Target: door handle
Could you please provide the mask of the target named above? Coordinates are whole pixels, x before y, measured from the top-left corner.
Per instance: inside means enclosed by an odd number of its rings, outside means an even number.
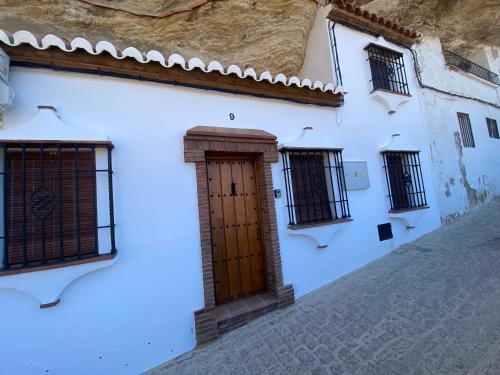
[[[234,196],[235,196],[237,192],[236,189],[236,183],[232,182],[231,185],[231,195]]]

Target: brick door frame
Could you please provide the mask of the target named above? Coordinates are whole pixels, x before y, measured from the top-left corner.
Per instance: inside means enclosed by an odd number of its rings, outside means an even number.
[[[283,281],[282,268],[275,207],[271,165],[279,161],[276,136],[261,130],[225,128],[219,127],[198,126],[188,130],[184,138],[184,158],[186,162],[190,162],[195,164],[197,188],[203,281],[204,295],[204,307],[194,312],[197,344],[203,343],[215,339],[219,336],[215,306],[215,292],[213,280],[212,254],[208,189],[208,179],[206,161],[207,153],[218,153],[229,155],[252,156],[255,162],[257,188],[259,193],[261,225],[265,258],[267,291],[278,299],[279,307],[284,307],[294,302],[294,290],[292,285],[284,285]]]

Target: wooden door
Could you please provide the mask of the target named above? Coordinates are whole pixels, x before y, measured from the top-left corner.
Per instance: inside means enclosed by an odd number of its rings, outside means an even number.
[[[208,159],[207,163],[212,244],[212,254],[216,303],[221,304],[261,292],[265,289],[264,273],[265,275],[263,247],[261,242],[258,198],[256,182],[255,166],[253,160],[223,159]]]

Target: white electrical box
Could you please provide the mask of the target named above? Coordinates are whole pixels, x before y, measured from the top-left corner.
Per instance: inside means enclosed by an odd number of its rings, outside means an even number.
[[[344,161],[343,165],[346,185],[346,190],[352,190],[365,189],[370,187],[368,174],[367,163],[366,161]]]

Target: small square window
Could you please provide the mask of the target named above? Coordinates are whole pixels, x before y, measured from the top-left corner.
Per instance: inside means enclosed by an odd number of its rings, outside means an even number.
[[[371,44],[365,48],[368,52],[370,66],[372,78],[373,90],[384,90],[400,94],[409,95],[409,91],[404,62],[403,54],[383,47]]]
[[[475,148],[475,143],[471,125],[470,119],[468,114],[464,113],[457,113],[462,138],[463,146],[469,148]]]
[[[495,119],[487,118],[486,119],[487,125],[490,138],[500,139],[497,123]]]

